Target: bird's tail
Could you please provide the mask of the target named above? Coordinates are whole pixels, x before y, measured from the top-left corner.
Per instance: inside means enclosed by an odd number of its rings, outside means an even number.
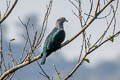
[[[46,59],[47,55],[47,52],[43,52],[42,60],[41,61],[41,65],[45,64]]]

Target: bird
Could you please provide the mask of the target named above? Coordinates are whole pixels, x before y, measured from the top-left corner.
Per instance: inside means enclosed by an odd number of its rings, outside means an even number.
[[[60,48],[61,45],[65,38],[65,32],[63,24],[64,22],[68,22],[68,19],[67,21],[65,17],[60,17],[62,18],[57,19],[55,28],[53,29],[47,37],[44,43],[43,48],[42,56],[41,65],[45,64],[46,58],[53,52]]]

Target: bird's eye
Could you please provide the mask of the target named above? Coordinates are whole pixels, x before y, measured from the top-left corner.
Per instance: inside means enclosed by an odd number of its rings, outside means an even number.
[[[64,17],[63,20],[66,20]]]

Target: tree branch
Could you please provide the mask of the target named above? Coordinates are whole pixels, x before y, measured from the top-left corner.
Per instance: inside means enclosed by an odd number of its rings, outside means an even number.
[[[19,0],[14,0],[14,2],[10,9],[8,9],[8,10],[4,16],[0,19],[0,24],[7,18],[14,8],[18,1]]]
[[[30,64],[35,61],[43,57],[42,56],[41,54],[35,57],[30,60],[24,62],[13,67],[5,72],[0,76],[0,80],[3,80],[8,74],[12,73],[21,68],[29,64]],[[68,44],[76,38],[83,32],[84,32],[85,29],[88,28],[88,27],[97,17],[111,2],[115,0],[110,0],[97,14],[89,21],[91,22],[87,22],[89,23],[85,25],[80,31],[81,32],[79,32],[74,36],[70,39],[66,41],[66,42],[62,44],[61,48]],[[74,71],[66,76],[64,80],[67,80],[77,69],[81,63],[78,63],[78,65],[76,65],[77,67]],[[87,54],[83,57],[85,58],[87,55]],[[16,1],[18,0],[14,0]],[[31,50],[30,52],[32,52]],[[14,8],[14,7],[13,6],[13,8]],[[4,20],[3,19],[3,21],[4,21]],[[83,61],[83,60],[82,59],[82,61]]]

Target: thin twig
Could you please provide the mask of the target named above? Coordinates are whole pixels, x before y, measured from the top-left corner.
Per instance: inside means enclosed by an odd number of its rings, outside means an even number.
[[[97,3],[95,13],[94,15],[96,15],[100,4],[100,0],[98,0]]]
[[[77,34],[72,38],[62,45],[62,47],[67,44],[71,42],[73,40],[83,32],[84,32],[85,29],[92,23],[103,10],[114,0],[110,0],[102,9],[98,11],[95,15],[90,21],[90,22],[83,27],[78,34]],[[74,73],[79,67],[81,65],[88,54],[85,49],[85,54],[82,60],[78,62],[72,71],[67,75],[65,75],[67,76],[63,79],[66,80],[71,77]]]
[[[5,72],[0,76],[0,80],[3,80],[5,77],[11,73],[12,73],[21,68],[39,59],[43,56],[41,55],[39,55],[33,58],[29,61],[29,60],[15,66]],[[62,45],[61,47],[63,47],[72,41],[77,37],[87,28],[88,28],[88,27],[96,18],[110,3],[114,0],[110,0],[97,14],[94,18],[90,19],[92,20],[82,28],[79,33],[72,37],[71,39],[67,41],[63,44]],[[68,80],[67,79],[74,73],[70,74],[70,76],[68,74],[68,77],[64,80]],[[32,53],[31,51],[30,53]],[[78,66],[79,68],[79,65]],[[74,70],[74,72],[75,72],[75,71]]]
[[[30,64],[35,61],[43,57],[41,56],[43,55],[38,55],[40,56],[37,56],[33,58],[29,61],[29,60],[15,66],[6,71],[0,76],[0,80],[3,80],[8,74],[12,73],[21,68],[29,64]]]
[[[112,36],[102,42],[101,44],[97,45],[97,47],[93,47],[95,48],[91,50],[86,54],[89,54],[101,46],[108,41],[110,41],[111,38],[117,37],[120,33],[120,31],[118,32]]]
[[[1,50],[0,55],[0,73],[1,71],[0,75],[2,72],[2,64],[3,60],[1,59],[3,59],[2,46],[2,27],[0,23],[0,52]],[[0,13],[0,20],[1,18],[1,11]]]
[[[28,41],[28,37],[24,45],[24,47],[22,51],[22,53],[19,60],[19,63],[23,62],[24,60],[22,62],[23,56],[24,56],[27,45]]]
[[[1,33],[3,33],[2,29],[2,25],[0,23],[0,52],[1,50],[0,55],[0,73],[1,71],[0,75],[2,72],[2,68],[4,68],[4,71],[8,70],[7,69],[4,58],[3,53],[3,47],[2,42],[3,44],[2,38],[3,40],[3,34]],[[1,18],[1,11],[0,13],[0,20]],[[3,66],[2,65],[3,63]]]
[[[15,59],[14,58],[12,52],[13,54],[11,46],[11,40],[9,43],[9,48],[8,46],[9,53],[8,54],[10,58],[12,63],[13,63],[13,66],[17,65],[17,63]]]
[[[50,80],[50,78],[47,73],[43,70],[42,66],[40,65],[38,61],[37,60],[37,64],[44,74],[40,73],[42,75],[48,79],[49,80]]]
[[[32,42],[31,44],[30,36],[28,30],[28,25],[30,21],[30,18],[28,19],[27,24],[24,24],[22,20],[21,20],[19,16],[18,17],[19,20],[25,28],[26,32],[29,42],[29,43],[32,48]]]
[[[88,21],[90,17],[91,13],[93,9],[93,0],[92,1],[90,0],[90,6],[91,4],[90,8],[87,19],[86,20],[84,25],[86,25],[86,24]]]
[[[59,73],[54,63],[53,65],[55,70],[57,74],[59,80],[61,80],[60,71]]]
[[[111,19],[110,22],[107,27],[105,31],[104,32],[97,41],[93,44],[91,48],[89,48],[89,50],[95,47],[96,44],[100,41],[101,42],[108,31],[114,19],[115,15],[115,13],[112,14],[114,14]]]
[[[14,2],[10,9],[6,12],[6,13],[0,20],[0,24],[7,18],[12,11],[16,5],[18,1],[19,0],[14,0]]]
[[[97,17],[109,4],[113,1],[115,0],[111,0],[97,13],[97,15],[93,17],[90,21],[91,22],[87,22],[89,23],[85,25],[80,31],[81,32],[79,32],[71,38],[63,43],[61,46],[62,47],[68,44],[76,38],[87,28],[91,25],[91,24]]]
[[[81,61],[77,63],[73,70],[63,79],[66,80],[72,76],[73,74],[79,67],[84,61],[84,60],[86,57],[88,55],[95,50],[100,47],[105,43],[109,41],[111,38],[111,37],[115,37],[119,35],[120,33],[120,31],[116,33],[116,34],[105,40],[100,44],[99,43],[98,47],[96,47],[90,51],[86,53],[86,54]]]
[[[40,46],[41,41],[42,41],[46,30],[48,19],[49,16],[52,8],[52,4],[53,2],[54,1],[50,0],[47,10],[45,14],[45,15],[42,25],[42,29],[38,38],[35,48],[39,46]]]

